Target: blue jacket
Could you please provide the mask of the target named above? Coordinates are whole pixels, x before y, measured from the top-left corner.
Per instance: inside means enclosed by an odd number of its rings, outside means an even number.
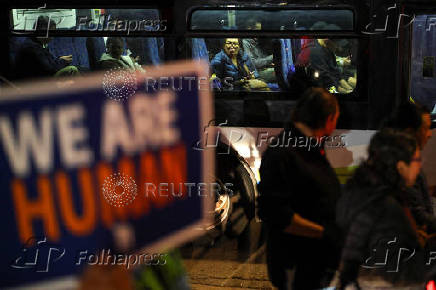
[[[216,74],[219,79],[223,79],[227,77],[231,77],[235,81],[239,80],[245,77],[249,77],[248,72],[244,69],[244,65],[246,65],[250,72],[254,73],[255,78],[260,77],[256,69],[247,54],[239,52],[238,57],[238,68],[233,64],[231,60],[223,50],[215,55],[211,62],[212,73]]]

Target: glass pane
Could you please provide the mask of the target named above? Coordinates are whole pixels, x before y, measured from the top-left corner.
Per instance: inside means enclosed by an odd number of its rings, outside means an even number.
[[[157,65],[164,62],[164,43],[163,38],[119,37],[22,37],[13,37],[9,39],[10,53],[10,62],[12,65],[13,79],[27,79],[43,77],[60,76],[83,74],[92,71],[116,69],[123,69],[131,71],[138,70],[142,70],[141,66],[153,65]]]
[[[12,9],[12,26],[13,30],[20,30],[29,31],[42,30],[46,31],[50,22],[49,30],[100,31],[117,31],[126,32],[127,36],[130,32],[147,31],[166,31],[166,21],[159,20],[159,11],[156,9]]]
[[[191,30],[239,30],[243,31],[252,30],[279,31],[279,30],[328,31],[352,31],[354,26],[354,18],[353,11],[349,10],[311,10],[307,9],[295,10],[253,10],[197,10],[192,13],[191,18]]]
[[[436,114],[436,97],[434,93],[436,89],[435,59],[436,57],[436,30],[433,26],[436,19],[436,15],[420,15],[415,18],[413,25],[411,72],[411,97],[415,100],[431,109],[433,114]]]
[[[278,91],[293,90],[301,81],[310,82],[314,85],[324,87],[332,92],[346,94],[352,92],[356,86],[357,71],[355,58],[358,46],[357,39],[267,39],[245,38],[210,39],[194,38],[192,42],[192,52],[193,58],[202,58],[210,63],[212,79],[211,77],[212,86],[217,90],[230,91]]]

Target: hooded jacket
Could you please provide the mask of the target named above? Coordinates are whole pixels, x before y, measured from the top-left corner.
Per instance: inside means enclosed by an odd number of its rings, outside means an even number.
[[[400,189],[391,187],[380,180],[366,165],[362,165],[356,171],[353,177],[347,185],[337,205],[337,223],[346,235],[344,246],[341,257],[342,268],[340,278],[343,285],[356,280],[360,269],[369,269],[377,275],[390,282],[416,282],[422,279],[425,265],[424,254],[417,238],[416,232],[413,226],[414,220],[408,214],[409,210],[404,201],[406,194]]]

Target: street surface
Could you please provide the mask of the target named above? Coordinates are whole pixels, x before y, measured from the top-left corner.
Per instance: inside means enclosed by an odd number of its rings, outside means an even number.
[[[240,239],[223,236],[212,245],[207,241],[197,241],[192,245],[188,245],[181,249],[182,254],[186,269],[188,273],[191,284],[192,290],[209,289],[276,289],[272,285],[268,278],[265,251],[265,243],[259,240],[262,240],[261,235],[260,224],[252,221],[250,228],[250,232]],[[251,243],[246,243],[248,239]]]

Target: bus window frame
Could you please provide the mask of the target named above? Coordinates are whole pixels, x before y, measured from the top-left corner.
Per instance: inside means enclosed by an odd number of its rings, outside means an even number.
[[[198,38],[257,38],[280,39],[300,39],[303,37],[313,39],[325,38],[338,39],[355,39],[358,41],[357,72],[357,79],[356,88],[350,93],[346,94],[334,93],[340,101],[353,101],[361,103],[369,103],[367,92],[359,94],[365,86],[367,82],[364,77],[367,75],[367,62],[362,61],[361,56],[368,45],[367,41],[368,37],[358,32],[358,23],[356,7],[349,5],[321,5],[316,7],[305,5],[289,5],[283,6],[279,5],[273,6],[249,6],[237,5],[235,6],[195,6],[190,8],[187,12],[187,25],[185,35],[187,39]],[[195,29],[191,30],[191,23],[192,13],[197,10],[217,10],[221,10],[276,10],[280,9],[291,10],[299,9],[304,10],[349,10],[353,12],[353,30],[322,31],[318,30],[304,30],[306,31],[292,30],[277,31],[265,30],[252,31],[244,30],[210,30],[204,31]],[[280,91],[227,91],[214,90],[214,95],[216,99],[243,100],[249,98],[261,98],[266,101],[275,100],[291,100],[286,90]],[[192,50],[189,55],[192,59]]]
[[[172,36],[173,23],[167,19],[167,30],[163,31],[150,31],[146,30],[138,31],[130,31],[128,35],[127,35],[126,31],[116,31],[104,30],[100,31],[82,30],[69,30],[65,29],[55,30],[49,30],[49,35],[56,37],[107,37],[111,36],[130,37],[163,37],[168,38]],[[43,9],[113,9],[126,10],[133,9],[137,10],[146,9],[156,9],[159,13],[159,19],[163,20],[164,15],[162,7],[158,6],[144,5],[146,6],[138,5],[123,5],[120,9],[120,6],[108,5],[77,5],[55,4],[50,5],[46,4]],[[9,17],[8,21],[9,25],[8,32],[8,37],[24,37],[28,36],[43,37],[47,35],[47,31],[17,30],[13,30],[13,20],[12,9],[37,9],[42,7],[37,7],[27,4],[20,4],[18,5],[13,5],[7,8]]]
[[[318,30],[259,30],[263,33],[272,32],[291,33],[305,35],[313,33],[320,33],[355,32],[358,24],[356,14],[356,7],[349,5],[318,5],[315,7],[307,5],[294,5],[290,4],[286,5],[261,5],[255,6],[248,4],[242,4],[238,5],[218,6],[195,6],[190,8],[187,12],[187,32],[206,33],[216,33],[225,32],[222,30],[218,30],[192,29],[192,16],[195,11],[202,10],[209,10],[213,11],[222,10],[224,11],[229,10],[269,10],[273,11],[282,10],[348,10],[352,12],[353,18],[353,29],[349,30],[326,30],[322,31]],[[224,30],[228,32],[246,33],[250,31],[244,30],[233,29],[231,30]]]
[[[409,98],[413,98],[412,93],[412,54],[414,34],[413,33],[413,25],[409,25],[409,35],[410,33],[409,43],[403,45],[410,46],[408,50],[407,61],[407,71],[403,72],[401,78],[406,80],[407,87],[405,95],[402,96],[403,101],[405,100],[409,100]],[[412,13],[414,16],[429,15],[436,15],[436,7],[429,7],[424,5],[420,5],[415,3],[404,3],[404,10],[406,14]],[[427,108],[430,110],[431,122],[431,129],[436,128],[436,114],[433,114],[432,111],[433,108]],[[401,48],[403,50],[405,49],[402,45]],[[434,75],[433,79],[436,78]]]

